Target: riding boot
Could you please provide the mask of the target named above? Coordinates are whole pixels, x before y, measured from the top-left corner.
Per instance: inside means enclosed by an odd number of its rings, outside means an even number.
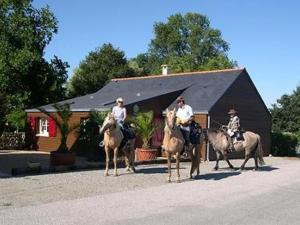
[[[183,154],[182,154],[184,158],[188,158],[189,148],[189,146],[184,145],[184,150]]]

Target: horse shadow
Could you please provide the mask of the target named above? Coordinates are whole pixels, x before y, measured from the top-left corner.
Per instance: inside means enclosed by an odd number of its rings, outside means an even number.
[[[194,179],[199,180],[220,180],[228,178],[228,177],[237,176],[241,174],[241,172],[237,171],[234,171],[230,172],[216,172],[205,174],[201,174],[195,177]]]
[[[152,174],[167,173],[168,173],[168,168],[165,166],[161,167],[152,167],[142,168],[138,168],[135,173]],[[183,170],[187,168],[185,167],[180,167],[180,171],[182,168]],[[172,171],[176,170],[176,168],[172,168]]]
[[[249,171],[253,170],[251,171],[262,172],[270,172],[274,170],[278,170],[279,168],[271,166],[263,166],[259,167],[256,171],[255,167],[245,167],[243,171]],[[240,170],[239,168],[235,168],[236,170]]]

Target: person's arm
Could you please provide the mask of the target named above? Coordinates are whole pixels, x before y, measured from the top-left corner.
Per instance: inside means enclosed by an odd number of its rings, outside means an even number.
[[[124,115],[123,122],[124,122],[127,116],[127,111],[125,107],[124,106],[123,113],[124,111]]]
[[[191,122],[192,118],[193,115],[194,117],[194,114],[191,106],[189,106],[189,116],[190,116],[187,122]]]

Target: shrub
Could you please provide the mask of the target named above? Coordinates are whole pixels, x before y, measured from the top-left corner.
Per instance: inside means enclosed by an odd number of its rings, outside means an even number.
[[[271,135],[271,152],[273,156],[294,156],[296,155],[296,151],[295,151],[298,141],[297,137],[295,134],[289,133],[284,132],[284,133],[277,132],[273,132]]]

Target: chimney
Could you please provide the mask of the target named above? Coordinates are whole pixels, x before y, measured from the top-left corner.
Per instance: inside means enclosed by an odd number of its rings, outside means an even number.
[[[168,75],[170,71],[170,70],[167,64],[163,64],[165,65],[161,65],[162,69],[162,75]]]

